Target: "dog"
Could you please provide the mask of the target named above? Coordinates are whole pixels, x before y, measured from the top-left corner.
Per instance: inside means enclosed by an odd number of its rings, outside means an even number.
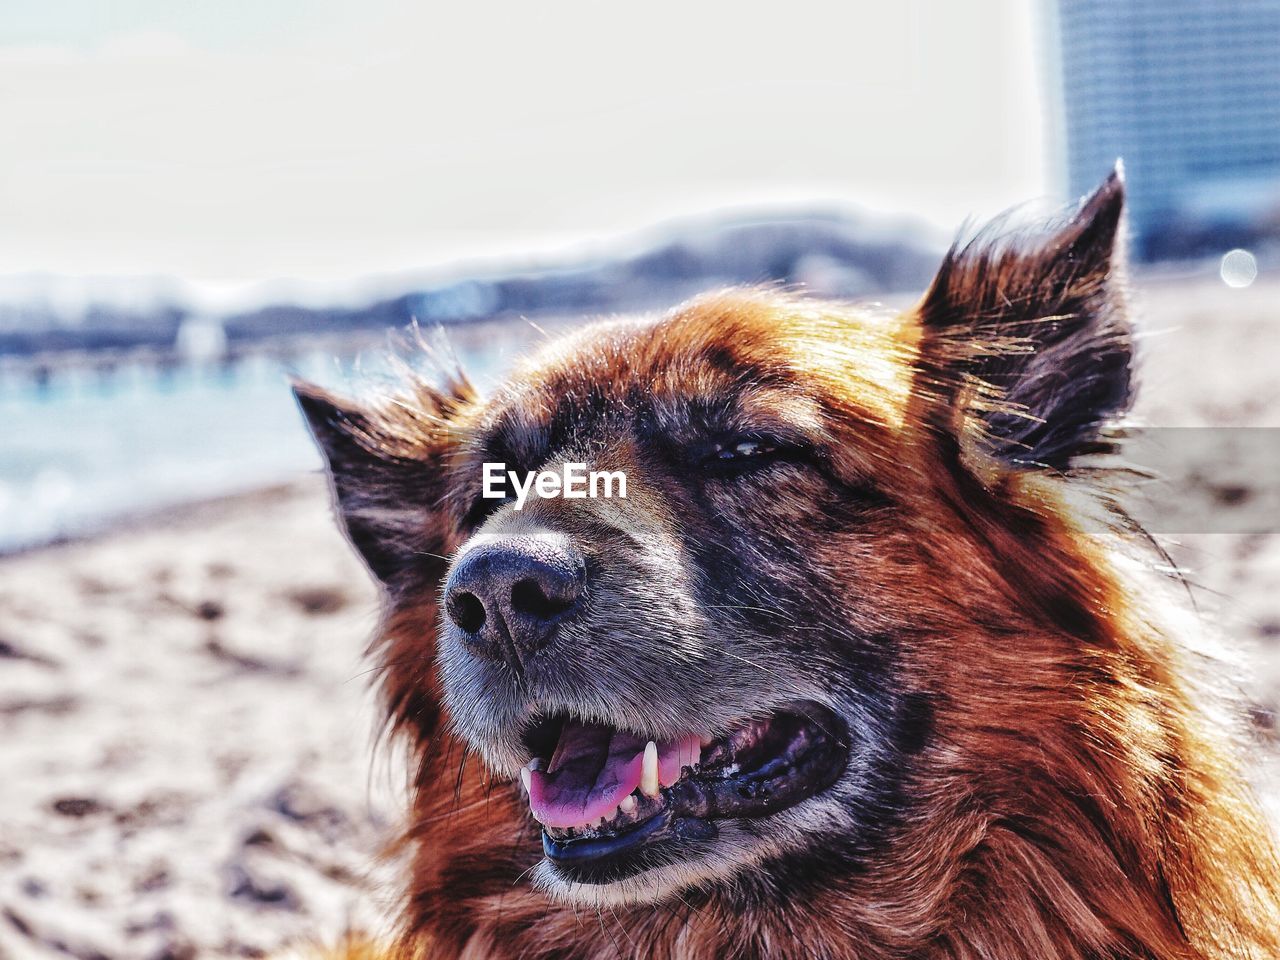
[[[1032,230],[989,229],[950,249],[925,296],[909,311],[861,310],[773,290],[722,290],[654,318],[607,320],[552,342],[484,399],[460,376],[410,378],[389,396],[356,402],[299,382],[295,393],[326,459],[340,524],[386,595],[384,620],[372,648],[390,726],[412,746],[411,868],[396,942],[360,955],[405,958],[814,958],[952,960],[1273,960],[1280,955],[1280,864],[1188,646],[1161,619],[1165,588],[1131,561],[1143,538],[1107,507],[1105,472],[1077,467],[1112,450],[1133,392],[1133,343],[1122,270],[1123,181],[1116,172],[1067,216]],[[574,464],[626,474],[626,497],[483,496],[485,463],[524,477]]]

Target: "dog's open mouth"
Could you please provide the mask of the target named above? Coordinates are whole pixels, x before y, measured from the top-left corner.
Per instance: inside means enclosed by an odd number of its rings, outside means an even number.
[[[759,817],[785,809],[830,787],[841,776],[850,748],[844,725],[834,713],[815,704],[806,704],[743,724],[724,737],[711,740],[693,734],[673,740],[658,741],[605,725],[581,722],[564,716],[541,717],[525,734],[525,742],[535,757],[521,773],[533,817],[543,826],[543,848],[551,863],[570,879],[590,883],[610,882],[644,868],[656,847],[676,841],[711,840],[718,834],[717,819]]]

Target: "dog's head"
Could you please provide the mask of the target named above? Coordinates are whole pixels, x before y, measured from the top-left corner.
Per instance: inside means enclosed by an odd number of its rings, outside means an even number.
[[[633,903],[805,863],[810,872],[873,856],[913,807],[913,770],[924,752],[954,750],[978,703],[998,702],[1002,673],[975,669],[983,659],[1007,657],[1020,638],[1087,629],[1087,604],[1064,575],[1053,477],[1099,441],[1100,427],[1128,403],[1129,341],[1112,274],[1123,188],[1115,177],[1053,230],[1008,241],[981,239],[952,250],[921,305],[905,314],[857,311],[756,290],[708,296],[659,319],[593,325],[547,347],[483,400],[460,379],[444,387],[416,382],[388,400],[355,405],[303,386],[298,396],[327,458],[348,537],[384,586],[389,609],[382,664],[395,718],[422,740],[456,734],[521,799],[521,819],[541,825],[536,883],[557,897]],[[625,475],[625,495],[486,498],[484,464],[501,463],[520,478],[573,465]]]

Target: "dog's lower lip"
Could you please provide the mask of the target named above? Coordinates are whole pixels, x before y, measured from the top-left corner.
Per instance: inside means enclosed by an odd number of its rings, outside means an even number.
[[[553,831],[543,830],[542,837],[544,851],[548,857],[563,864],[588,861],[617,855],[641,845],[655,833],[666,826],[671,821],[671,810],[664,809],[642,822],[634,829],[622,833],[579,839],[557,838],[552,835]]]
[[[702,764],[651,797],[637,789],[608,821],[582,828],[543,827],[543,847],[549,861],[570,879],[587,883],[605,883],[644,868],[648,852],[670,860],[673,844],[688,840],[707,840],[718,833],[715,820],[762,817],[790,807],[829,788],[839,777],[847,762],[849,747],[844,726],[834,713],[812,703],[780,711],[766,720],[744,724],[726,736],[703,745]],[[545,766],[546,761],[535,761],[534,766]]]

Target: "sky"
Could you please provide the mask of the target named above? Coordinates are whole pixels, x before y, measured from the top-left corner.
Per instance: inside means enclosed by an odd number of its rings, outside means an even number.
[[[0,276],[39,271],[78,275],[166,274],[217,285],[268,279],[336,280],[488,257],[550,252],[614,238],[667,219],[734,206],[823,201],[921,219],[949,233],[965,219],[1054,194],[1046,141],[1043,52],[1034,5],[1026,0],[734,3],[655,0],[642,5],[566,0],[533,3],[294,0],[6,0],[0,10]]]

